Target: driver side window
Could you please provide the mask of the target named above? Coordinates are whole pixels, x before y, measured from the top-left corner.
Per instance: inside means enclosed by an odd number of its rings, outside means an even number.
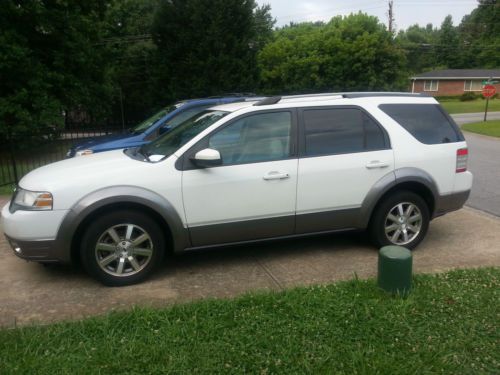
[[[222,165],[240,164],[287,159],[290,155],[290,143],[292,123],[290,111],[274,112],[251,115],[238,120],[219,131],[209,138],[209,147],[219,151],[222,158]]]

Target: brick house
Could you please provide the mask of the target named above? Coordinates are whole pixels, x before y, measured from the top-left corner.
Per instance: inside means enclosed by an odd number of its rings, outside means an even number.
[[[426,93],[435,96],[448,96],[461,95],[467,92],[475,92],[480,95],[483,86],[482,82],[491,78],[500,82],[500,69],[449,69],[447,70],[437,70],[424,73],[415,76],[411,78],[411,91],[417,93]],[[498,93],[500,91],[500,83],[495,85]]]

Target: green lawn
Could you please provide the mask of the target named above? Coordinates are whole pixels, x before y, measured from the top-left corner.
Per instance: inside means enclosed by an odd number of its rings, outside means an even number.
[[[207,300],[161,310],[137,309],[82,321],[45,326],[0,330],[0,373],[78,374],[134,374],[254,373],[259,374],[279,373],[392,374],[500,374],[500,329],[500,267],[475,270],[459,270],[437,275],[420,275],[415,277],[414,290],[407,298],[392,297],[379,290],[373,280],[356,280],[329,285],[294,289],[282,292],[247,295],[233,300]]]
[[[482,99],[478,99],[471,101],[467,101],[463,102],[458,99],[444,99],[440,100],[441,105],[445,108],[448,113],[452,114],[465,113],[484,112],[485,110],[486,101]],[[500,99],[492,99],[489,103],[489,111],[500,111]]]
[[[480,122],[462,125],[462,129],[471,132],[496,137],[500,137],[500,120],[491,120],[493,121]]]

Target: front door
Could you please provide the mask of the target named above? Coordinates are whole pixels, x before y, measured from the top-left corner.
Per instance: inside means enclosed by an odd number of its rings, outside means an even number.
[[[183,172],[182,187],[185,212],[193,246],[201,246],[266,238],[293,234],[294,229],[298,159],[294,154],[295,124],[293,111],[281,110],[277,111],[254,113],[237,119],[215,131],[203,143],[208,147],[220,152],[222,159],[222,165],[214,167],[188,169]]]

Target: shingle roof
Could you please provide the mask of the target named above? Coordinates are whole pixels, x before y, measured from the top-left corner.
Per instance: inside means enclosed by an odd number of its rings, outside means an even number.
[[[422,73],[414,76],[413,79],[436,78],[446,79],[459,78],[481,78],[486,79],[491,77],[496,78],[500,78],[500,69],[449,69],[445,70],[438,70]]]

